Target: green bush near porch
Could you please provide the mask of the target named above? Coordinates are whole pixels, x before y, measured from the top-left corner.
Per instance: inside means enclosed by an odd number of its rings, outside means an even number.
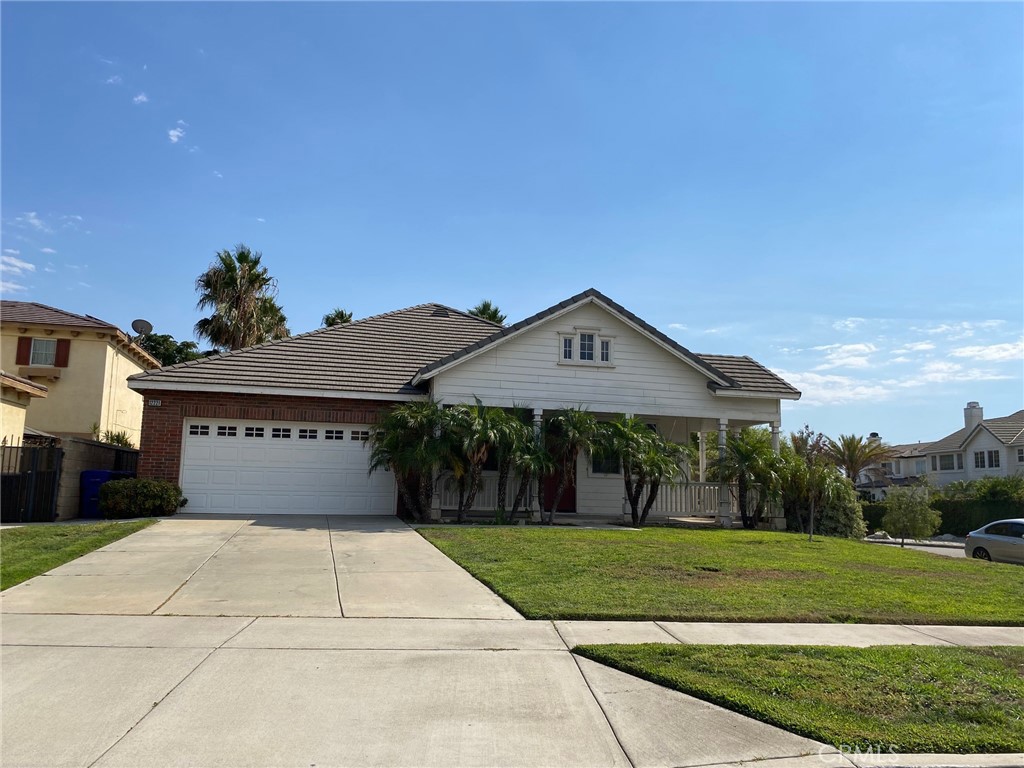
[[[960,559],[843,539],[819,537],[810,543],[805,535],[754,531],[669,529],[609,530],[534,527],[516,528],[422,528],[421,534],[530,619],[823,622],[1024,625],[1020,596],[1024,583],[1024,567]]]
[[[951,647],[885,646],[866,648],[771,646],[644,645],[580,645],[573,652],[607,665],[844,750],[880,753],[883,761],[888,753],[1024,753],[1024,647]]]

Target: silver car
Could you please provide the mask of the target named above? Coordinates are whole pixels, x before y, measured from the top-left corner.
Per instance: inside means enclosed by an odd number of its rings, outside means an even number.
[[[966,556],[985,560],[1024,564],[1024,518],[1018,518],[992,522],[968,534],[965,543],[965,552]]]

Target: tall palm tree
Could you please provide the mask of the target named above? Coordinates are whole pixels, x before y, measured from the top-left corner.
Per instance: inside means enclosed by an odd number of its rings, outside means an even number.
[[[277,289],[276,282],[261,263],[262,254],[252,251],[242,243],[232,251],[224,250],[219,253],[209,268],[196,279],[195,287],[199,295],[196,309],[213,311],[210,316],[200,319],[194,327],[197,337],[210,341],[219,350],[234,350],[275,339],[288,337],[289,333],[283,311],[276,301]]]
[[[827,439],[826,448],[826,455],[837,466],[842,468],[847,478],[856,483],[861,474],[868,473],[877,465],[891,456],[892,451],[890,447],[881,441],[854,435],[840,435],[838,441]]]
[[[341,325],[351,323],[353,319],[352,313],[340,307],[337,307],[330,312],[324,315],[322,319],[322,325],[325,327],[332,327],[336,325]]]
[[[523,407],[515,407],[510,411],[496,408],[492,409],[490,417],[494,426],[495,439],[493,449],[496,455],[498,468],[497,507],[499,514],[503,514],[507,507],[508,480],[513,469],[516,455],[529,447],[534,441],[533,431],[530,425],[531,411]]]
[[[578,458],[581,454],[588,455],[593,451],[598,434],[598,423],[594,415],[581,408],[568,408],[557,412],[548,422],[549,433],[552,437],[552,452],[560,469],[559,485],[552,500],[546,523],[552,524],[555,512],[567,487],[571,484],[576,486],[576,467]]]
[[[467,310],[468,314],[487,320],[499,325],[503,325],[506,319],[506,315],[502,314],[497,306],[493,304],[490,300],[485,299],[472,308]]]

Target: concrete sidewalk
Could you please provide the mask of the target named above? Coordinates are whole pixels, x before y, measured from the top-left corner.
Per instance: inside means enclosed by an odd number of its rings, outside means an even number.
[[[33,767],[152,766],[581,766],[762,766],[766,768],[997,767],[1022,765],[1024,756],[880,756],[862,759],[570,654],[575,644],[604,642],[795,643],[862,645],[885,643],[952,645],[1024,643],[1024,628],[852,625],[527,621],[413,531],[394,519],[289,518],[169,519],[0,594],[2,730],[0,765]]]

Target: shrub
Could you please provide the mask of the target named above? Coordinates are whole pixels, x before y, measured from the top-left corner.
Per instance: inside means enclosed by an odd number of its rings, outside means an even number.
[[[124,479],[107,482],[100,487],[99,500],[100,509],[106,519],[116,519],[172,515],[184,504],[181,488],[175,484],[167,481],[148,479]]]
[[[135,447],[129,435],[126,431],[106,431],[102,433],[100,441],[105,443],[122,447],[131,448]]]
[[[886,509],[883,503],[870,502],[868,503],[862,503],[862,513],[869,532],[876,532],[883,528],[882,522]]]
[[[845,492],[839,495],[823,508],[820,514],[819,530],[822,535],[858,539],[862,538],[868,533],[862,511],[862,506],[852,485],[847,482]]]
[[[983,499],[969,499],[965,500],[941,498],[933,501],[931,506],[941,513],[940,533],[962,536],[987,524],[997,520],[1024,516],[1024,505],[1018,502]]]
[[[927,488],[892,488],[883,504],[886,510],[882,523],[885,530],[902,539],[911,538],[927,538],[937,530],[941,522],[941,514],[929,506],[929,494]]]

